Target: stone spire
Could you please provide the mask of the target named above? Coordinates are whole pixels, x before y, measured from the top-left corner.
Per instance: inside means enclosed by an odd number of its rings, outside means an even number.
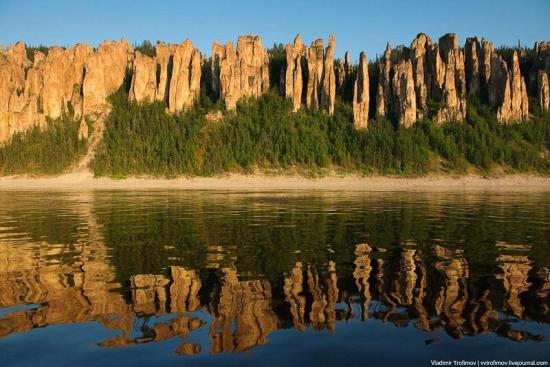
[[[302,68],[302,64],[304,56],[305,48],[302,42],[300,35],[297,35],[294,40],[294,44],[287,44],[285,49],[287,62],[285,78],[285,97],[292,99],[293,111],[295,112],[301,107],[302,99],[303,81]]]
[[[354,86],[353,103],[354,121],[356,128],[367,128],[368,124],[369,110],[369,86],[368,63],[367,55],[361,51],[357,75]]]

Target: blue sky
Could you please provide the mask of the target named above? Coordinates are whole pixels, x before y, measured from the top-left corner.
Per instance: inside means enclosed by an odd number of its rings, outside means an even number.
[[[188,37],[208,56],[213,41],[235,41],[238,35],[251,33],[261,35],[266,46],[271,46],[274,42],[289,43],[298,32],[307,44],[316,38],[327,38],[329,33],[333,33],[337,39],[336,54],[339,58],[348,49],[355,61],[360,51],[365,49],[370,59],[382,53],[386,43],[408,45],[418,32],[425,32],[435,39],[448,32],[457,32],[462,45],[466,37],[476,35],[492,40],[497,45],[515,45],[519,41],[530,46],[537,40],[550,40],[550,0],[398,0],[374,1],[276,0],[228,1],[216,0],[171,1],[117,0],[72,1],[66,0],[0,0],[0,44],[6,45],[22,39],[28,44],[69,45],[79,42],[85,42],[95,45],[106,39],[126,38],[133,43],[147,39],[153,42],[160,40],[176,43]]]

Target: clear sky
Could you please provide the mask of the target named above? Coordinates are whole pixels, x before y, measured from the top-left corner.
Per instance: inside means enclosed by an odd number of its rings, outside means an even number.
[[[266,46],[271,46],[274,42],[289,43],[298,32],[308,45],[315,38],[327,39],[330,32],[336,36],[336,54],[339,58],[348,49],[355,61],[360,51],[365,49],[370,59],[382,53],[386,43],[408,45],[418,32],[428,33],[435,40],[447,32],[457,32],[462,45],[466,37],[476,35],[491,40],[497,45],[517,45],[518,39],[530,46],[537,40],[550,40],[550,0],[389,0],[385,1],[327,0],[195,0],[191,1],[135,0],[0,0],[0,44],[6,45],[21,40],[31,45],[71,45],[80,41],[96,45],[105,39],[117,39],[124,37],[133,43],[148,39],[154,43],[158,40],[175,43],[187,38],[209,56],[213,40],[222,42],[235,41],[238,35],[251,33],[261,35]]]

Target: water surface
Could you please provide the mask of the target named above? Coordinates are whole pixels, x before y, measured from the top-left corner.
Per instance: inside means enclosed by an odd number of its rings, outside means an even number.
[[[512,360],[550,360],[550,196],[546,193],[333,193],[139,192],[97,192],[0,192],[0,365],[5,366],[62,366],[211,365],[215,366],[428,365],[431,359]]]

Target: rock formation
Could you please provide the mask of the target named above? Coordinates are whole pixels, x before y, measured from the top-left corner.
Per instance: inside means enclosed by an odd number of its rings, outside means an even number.
[[[529,95],[536,97],[541,110],[550,110],[550,42],[537,42],[534,47],[534,56],[530,71],[519,68],[532,63],[522,61],[526,54],[501,55],[490,41],[467,38],[463,51],[458,45],[457,35],[451,33],[443,36],[435,44],[427,34],[419,33],[408,48],[400,46],[393,50],[389,44],[378,64],[378,83],[374,87],[369,85],[367,60],[359,59],[359,69],[351,63],[349,52],[342,60],[334,61],[335,39],[331,34],[326,50],[322,39],[314,40],[309,47],[304,45],[299,35],[286,48],[286,68],[281,77],[284,87],[284,95],[292,101],[293,110],[297,111],[304,103],[309,108],[333,114],[336,94],[353,104],[356,127],[366,127],[368,123],[370,90],[376,90],[375,115],[394,119],[404,126],[409,126],[419,119],[430,118],[439,123],[464,120],[466,116],[467,95],[471,95],[489,103],[497,112],[498,119],[503,122],[521,121],[529,117]],[[87,121],[96,121],[111,109],[106,97],[120,89],[126,77],[131,77],[129,99],[139,102],[150,101],[165,101],[170,112],[182,111],[190,107],[199,99],[201,83],[211,83],[214,96],[221,99],[229,111],[235,109],[238,100],[244,97],[259,97],[270,89],[269,56],[259,36],[239,36],[236,47],[230,42],[224,46],[214,42],[210,60],[203,61],[201,53],[187,40],[178,45],[157,43],[155,56],[151,57],[134,50],[127,41],[105,41],[95,49],[81,44],[66,49],[55,46],[44,52],[36,51],[31,55],[22,42],[0,49],[0,143],[8,141],[12,135],[35,126],[46,127],[47,118],[55,119],[65,114],[80,121],[79,136],[84,139],[89,135]],[[210,81],[202,76],[202,67],[209,64],[211,69]]]
[[[519,121],[527,118],[529,114],[529,104],[526,85],[525,81],[521,74],[519,63],[519,59],[516,51],[513,52],[512,65],[507,75],[507,80],[504,89],[504,97],[502,103],[497,112],[497,118],[501,121],[507,122],[510,121]]]
[[[321,39],[316,39],[308,49],[306,55],[308,76],[306,94],[306,106],[315,110],[319,110],[319,102],[322,91],[322,84],[324,64],[324,41]]]
[[[417,109],[416,106],[416,97],[414,81],[412,64],[411,60],[407,60],[401,59],[398,63],[393,66],[392,71],[393,76],[392,83],[393,109],[392,109],[399,124],[405,127],[411,126],[416,120]]]
[[[345,86],[346,78],[346,74],[344,64],[341,59],[337,59],[335,62],[334,71],[335,71],[336,83],[336,87],[338,94],[342,94]]]
[[[432,118],[438,123],[464,119],[466,115],[466,88],[464,64],[464,55],[458,45],[458,40],[455,34],[448,34],[440,38],[438,44],[433,44],[430,38],[421,32],[411,44],[410,49],[400,47],[393,52],[388,44],[383,57],[379,62],[379,83],[377,87],[377,116],[394,116],[403,126],[409,126],[417,120],[426,116]],[[428,104],[429,100],[439,107],[432,112],[432,116],[428,116]],[[409,73],[409,64],[412,65]]]
[[[15,133],[24,131],[36,125],[45,126],[46,118],[56,119],[65,113],[77,119],[90,114],[107,112],[108,108],[105,98],[121,86],[126,74],[126,70],[133,58],[133,49],[124,39],[119,42],[109,41],[102,43],[95,52],[87,45],[79,45],[66,49],[55,46],[49,49],[47,55],[35,50],[33,63],[27,58],[25,45],[20,42],[0,54],[0,142],[6,141]],[[81,124],[81,136],[83,136],[86,128]]]
[[[529,110],[526,84],[521,74],[517,52],[514,51],[511,67],[495,52],[491,46],[486,46],[486,52],[484,56],[485,74],[487,81],[487,91],[488,101],[490,105],[497,108],[497,118],[501,121],[505,122],[514,121],[519,121],[528,117]],[[490,57],[490,64],[486,59]],[[487,80],[487,73],[490,74]]]
[[[550,79],[550,42],[538,42],[534,44],[535,60],[532,70],[531,77],[536,80],[530,84],[535,84],[536,93],[541,111],[550,111],[550,85],[549,87]]]
[[[324,43],[322,39],[315,40],[305,51],[307,66],[307,82],[305,94],[306,94],[306,106],[315,110],[321,109],[326,111],[331,115],[334,111],[334,105],[337,87],[337,78],[334,66],[334,56],[335,40],[334,36],[330,35],[328,48],[324,49]],[[292,49],[287,50],[292,51]]]
[[[201,54],[198,50],[194,48],[190,40],[185,40],[175,48],[172,57],[172,71],[169,86],[168,106],[170,111],[174,112],[189,108],[198,99],[200,92],[201,66]]]
[[[391,60],[391,56],[392,52],[391,45],[388,43],[382,58],[379,62],[378,67],[378,81],[376,97],[376,115],[380,117],[384,117],[388,115],[390,110],[391,103],[391,89],[390,82]]]
[[[161,101],[169,101],[169,88],[170,82],[169,78],[172,72],[173,56],[176,45],[170,45],[162,43],[157,43],[155,50],[156,50],[156,54],[157,70],[156,74],[158,79],[156,85],[156,100]]]
[[[357,75],[354,86],[353,103],[354,121],[356,128],[367,128],[369,113],[369,86],[368,63],[366,54],[363,51],[360,55],[359,67],[358,68]]]
[[[323,73],[323,87],[321,97],[321,104],[323,109],[327,110],[330,115],[332,115],[334,111],[334,106],[336,94],[336,81],[334,69],[334,60],[335,38],[332,34],[329,37],[329,44],[327,48],[324,56]]]
[[[479,71],[481,88],[484,92],[483,96],[491,106],[497,108],[497,119],[503,122],[518,121],[528,118],[529,113],[529,105],[526,82],[521,73],[518,54],[514,51],[511,62],[511,67],[497,52],[493,44],[489,41],[483,40],[481,43],[481,52],[478,53],[479,57]]]
[[[451,121],[462,121],[466,116],[466,83],[464,63],[464,55],[458,44],[458,38],[453,32],[440,38],[438,45],[432,46],[429,58],[431,73],[432,89],[429,98],[442,105],[436,112],[433,118],[437,123],[441,123]]]
[[[294,113],[301,107],[302,99],[303,82],[302,67],[304,56],[305,48],[302,43],[300,35],[297,35],[294,40],[294,44],[287,44],[285,49],[287,66],[286,64],[285,83],[285,96],[292,100]]]
[[[547,73],[541,70],[538,73],[538,94],[539,102],[541,110],[546,111],[550,111],[550,94],[549,77]]]
[[[96,51],[89,55],[85,63],[84,70],[85,75],[82,87],[83,93],[83,115],[98,114],[108,112],[109,106],[106,100],[108,96],[116,91],[123,83],[126,76],[126,71],[131,64],[133,57],[133,48],[123,38],[120,42],[106,41],[99,45]]]
[[[428,72],[429,70],[426,55],[427,50],[432,47],[432,42],[431,38],[423,33],[421,33],[411,42],[411,59],[413,68],[416,99],[416,106],[417,104],[419,119],[426,112],[428,96],[428,88],[431,79]]]
[[[354,71],[354,67],[352,63],[350,54],[347,50],[345,53],[344,60],[344,65],[343,63],[345,75],[345,79],[349,79],[351,75],[352,75]]]
[[[464,48],[465,58],[465,71],[466,75],[467,91],[469,95],[479,96],[480,92],[481,80],[481,66],[480,62],[481,54],[481,45],[478,39],[476,37],[472,38],[467,38]]]
[[[153,101],[156,99],[157,89],[157,78],[156,73],[157,69],[157,65],[154,59],[144,55],[137,51],[136,50],[133,66],[133,75],[128,99],[140,102],[145,101]]]
[[[234,110],[239,99],[243,97],[258,97],[269,90],[269,58],[267,52],[263,46],[260,36],[247,35],[249,36],[239,36],[236,50],[231,42],[224,46],[214,42],[212,49],[212,87],[215,93],[217,93],[224,102],[227,109]]]
[[[129,98],[139,102],[159,100],[163,100],[167,103],[169,112],[176,112],[184,110],[192,106],[198,98],[200,93],[201,67],[201,53],[193,47],[191,41],[187,40],[178,45],[156,44],[156,57],[145,56],[136,50],[133,66],[132,79]]]

